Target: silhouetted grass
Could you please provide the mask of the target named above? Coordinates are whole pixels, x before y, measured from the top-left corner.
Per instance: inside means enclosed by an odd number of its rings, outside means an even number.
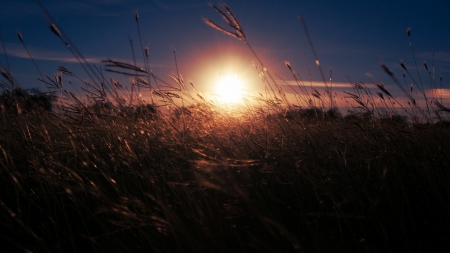
[[[25,111],[11,109],[0,116],[0,193],[1,213],[0,247],[6,252],[305,252],[431,252],[450,248],[450,127],[445,119],[447,111],[430,103],[430,110],[440,116],[438,121],[433,121],[414,105],[400,109],[391,101],[388,89],[379,83],[377,97],[366,85],[355,83],[353,91],[347,93],[356,105],[350,113],[344,114],[316,90],[299,83],[306,94],[296,94],[311,102],[306,106],[285,105],[277,85],[266,82],[267,88],[276,88],[269,96],[256,98],[256,105],[243,106],[240,111],[231,113],[220,105],[206,99],[195,89],[188,89],[179,74],[171,76],[176,85],[166,83],[147,70],[127,63],[109,60],[106,67],[135,77],[135,85],[149,89],[151,78],[159,88],[150,90],[159,103],[147,104],[115,80],[82,84],[87,101],[62,88],[62,74],[77,77],[65,67],[60,67],[61,74],[45,81],[49,89],[56,90],[59,98],[52,112],[30,108]],[[216,8],[234,26],[239,38],[246,38],[236,18],[228,7],[226,15]],[[5,97],[19,109],[20,96],[5,92]],[[173,109],[161,110],[160,105],[169,105]],[[331,109],[325,110],[323,104],[330,104]],[[141,78],[137,75],[146,75],[147,81]]]

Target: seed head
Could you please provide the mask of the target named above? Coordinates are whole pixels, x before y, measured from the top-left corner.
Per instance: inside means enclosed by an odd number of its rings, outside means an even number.
[[[424,61],[424,66],[428,72],[428,67],[426,61]]]
[[[302,16],[299,16],[299,18],[304,25],[305,23],[305,21]]]
[[[403,61],[404,60],[400,60],[399,64],[400,64],[401,67],[405,70],[407,70],[405,65]]]
[[[377,87],[387,95],[390,97],[392,97],[392,96],[389,91],[388,92],[382,83],[380,84],[376,84]]]
[[[18,37],[21,42],[24,43],[23,38],[20,32],[17,32]]]
[[[388,75],[393,76],[393,72],[387,67],[385,63],[381,64],[382,69],[388,74]]]
[[[407,29],[407,33],[408,37],[410,37],[411,27],[408,27]]]
[[[59,30],[56,26],[55,24],[51,24],[50,27],[51,31],[57,36],[61,38],[61,34]]]
[[[221,4],[221,5],[225,11],[225,12],[220,9],[214,5],[213,4],[209,4],[215,11],[219,13],[226,22],[231,29],[232,27],[232,30],[230,31],[218,25],[209,19],[203,17],[203,21],[208,25],[215,29],[220,31],[230,36],[238,39],[239,40],[246,41],[246,37],[243,31],[241,26],[229,7],[225,4]]]
[[[203,20],[207,25],[212,27],[213,28],[222,32],[225,34],[235,38],[239,40],[245,40],[241,35],[236,32],[237,33],[234,33],[223,28],[213,22],[214,21],[209,20],[211,19],[203,18]]]
[[[2,76],[8,80],[8,81],[12,83],[13,81],[12,77],[11,72],[7,71],[2,68],[1,72]],[[442,77],[441,78],[442,80]]]
[[[66,68],[62,65],[60,65],[60,67],[58,69],[60,72],[68,75],[73,76],[73,73]]]
[[[56,81],[60,86],[61,88],[62,86],[62,72],[60,71],[59,73],[55,74],[55,77]]]
[[[144,50],[147,57],[148,59],[149,53],[149,48],[147,47],[146,46]]]
[[[292,69],[289,61],[285,61],[285,64],[289,69],[290,70],[292,71]]]

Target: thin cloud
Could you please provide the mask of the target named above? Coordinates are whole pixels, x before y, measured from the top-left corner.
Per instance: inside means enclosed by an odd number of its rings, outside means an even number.
[[[437,63],[438,62],[450,63],[450,52],[442,51],[439,52],[427,52],[421,53],[418,55],[419,57],[424,59],[431,60],[433,59],[433,53],[434,53],[434,59]]]
[[[57,51],[38,47],[28,46],[28,49],[34,60],[51,61],[62,63],[78,63],[79,61],[69,52]],[[10,56],[27,59],[30,58],[28,54],[21,44],[6,43],[8,56]],[[102,61],[108,59],[108,57],[99,57],[92,56],[88,57],[85,57],[86,61],[90,63],[99,64],[103,65]],[[172,66],[168,64],[150,64],[150,68],[171,68]],[[115,60],[128,63],[133,64],[131,61],[124,59],[115,59]],[[142,63],[138,63],[138,65],[145,65]],[[1,55],[5,52],[0,51]]]
[[[374,75],[372,73],[368,72],[364,75],[370,78],[374,79]]]
[[[277,80],[277,83],[284,86],[298,87],[298,85],[296,81],[294,80],[287,80],[281,81],[283,80]],[[325,87],[325,84],[322,82],[312,81],[311,84],[308,80],[307,82],[303,82],[303,83],[306,88],[310,88],[311,86],[315,88],[318,87]],[[334,88],[350,88],[353,86],[349,83],[344,83],[338,82],[334,83],[333,81],[332,86]],[[330,84],[331,83],[327,83],[328,86],[331,87]],[[302,86],[301,83],[300,86]]]
[[[441,51],[439,52],[434,52],[434,65],[436,69],[436,74],[443,73],[441,72],[450,73],[450,52]],[[423,64],[425,59],[429,68],[431,68],[433,64],[433,52],[424,52],[416,54],[417,66],[420,71],[426,71]],[[404,72],[403,68],[399,65],[400,60],[396,62],[387,62],[386,64],[396,75],[400,76],[402,72]],[[413,61],[410,61],[405,64],[409,71],[414,70],[415,73],[415,65]]]
[[[440,88],[436,88],[438,89],[431,89],[426,91],[426,94],[428,98],[433,98],[433,97],[437,98],[450,99],[450,89]]]
[[[51,61],[55,61],[63,63],[74,63],[79,62],[74,56],[67,52],[58,51],[35,47],[28,46],[28,49],[34,60],[38,60]],[[7,53],[11,56],[21,58],[29,58],[28,54],[21,44],[12,44],[8,43],[8,48]],[[86,61],[92,63],[99,63],[105,59],[96,57],[86,57]]]

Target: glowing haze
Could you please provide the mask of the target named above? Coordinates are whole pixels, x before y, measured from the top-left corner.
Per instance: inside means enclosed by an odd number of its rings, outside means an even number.
[[[236,103],[241,102],[243,95],[244,91],[244,87],[242,81],[238,78],[237,74],[227,74],[229,75],[222,76],[219,78],[216,84],[216,88],[215,90],[218,97],[218,100],[224,103]]]
[[[315,1],[229,0],[227,4],[233,11],[240,22],[249,42],[263,63],[287,93],[295,93],[287,85],[297,86],[291,73],[283,63],[288,60],[296,74],[307,84],[311,84],[323,92],[323,82],[309,43],[298,16],[302,16],[306,22],[313,44],[321,63],[326,81],[335,83],[333,91],[342,96],[342,91],[351,89],[350,82],[361,82],[370,85],[383,82],[387,89],[398,96],[402,95],[398,88],[379,66],[384,62],[400,80],[403,70],[398,63],[402,58],[417,83],[420,79],[426,89],[439,88],[445,100],[448,94],[450,75],[450,23],[448,19],[449,1],[439,0],[387,1],[345,1],[319,0]],[[197,90],[207,95],[220,95],[224,101],[235,103],[246,89],[255,94],[265,88],[252,62],[258,62],[245,43],[213,29],[204,24],[202,17],[208,18],[222,26],[227,26],[220,16],[202,0],[179,1],[171,0],[127,1],[119,0],[72,1],[41,0],[61,28],[89,61],[101,71],[102,61],[109,58],[133,63],[135,58],[137,66],[144,67],[144,61],[135,19],[135,11],[139,11],[139,22],[143,47],[149,47],[149,68],[159,77],[167,82],[172,82],[168,76],[171,72],[180,73],[186,81],[192,81]],[[40,76],[16,34],[20,31],[41,72],[52,77],[61,63],[84,80],[88,79],[76,59],[49,29],[49,20],[34,1],[16,0],[3,0],[0,11],[0,26],[8,58],[2,46],[0,53],[1,68],[10,68],[18,83],[25,88],[46,87],[36,79]],[[417,74],[406,31],[407,27],[411,27],[411,41],[419,70]],[[114,74],[103,72],[107,80],[110,76],[129,84],[128,79]],[[66,81],[70,80],[75,88],[81,85],[76,79],[64,75]],[[423,67],[424,59],[432,71],[431,80]],[[227,79],[236,74],[241,83],[237,85]],[[405,85],[409,86],[414,81],[407,77]],[[143,97],[148,96],[149,90],[142,89]],[[176,66],[174,50],[176,48]]]

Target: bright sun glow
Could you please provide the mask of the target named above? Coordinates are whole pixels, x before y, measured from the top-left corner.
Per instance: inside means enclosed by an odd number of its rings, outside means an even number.
[[[236,103],[241,102],[243,95],[243,85],[241,81],[236,74],[232,75],[221,76],[216,85],[215,93],[217,94],[217,98],[220,102],[227,103]]]

